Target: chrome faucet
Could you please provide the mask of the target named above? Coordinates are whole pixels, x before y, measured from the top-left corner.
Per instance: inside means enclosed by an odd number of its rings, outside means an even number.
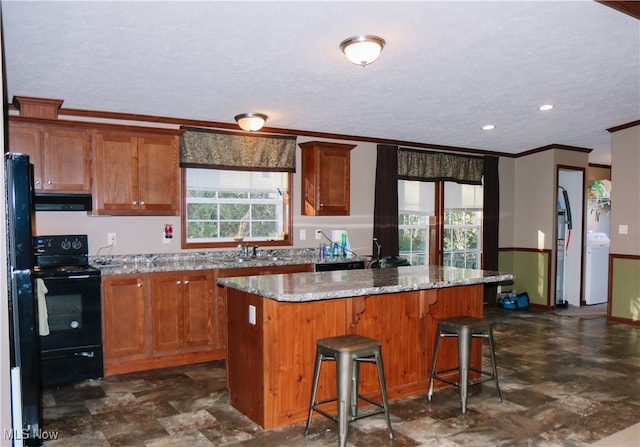
[[[237,246],[241,251],[241,256],[246,257],[248,257],[249,256],[248,251],[248,243],[244,244],[238,244],[238,246]]]
[[[380,259],[381,255],[381,245],[378,241],[374,236],[373,241],[376,246],[377,250],[377,254],[376,259]]]

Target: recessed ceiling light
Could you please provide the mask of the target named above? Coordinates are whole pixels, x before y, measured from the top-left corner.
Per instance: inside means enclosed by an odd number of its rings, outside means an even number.
[[[543,111],[548,111],[553,109],[554,107],[554,106],[550,104],[546,104],[539,107],[538,110]]]
[[[495,125],[489,124],[490,125],[486,125],[482,127],[482,130],[491,130],[495,129]]]

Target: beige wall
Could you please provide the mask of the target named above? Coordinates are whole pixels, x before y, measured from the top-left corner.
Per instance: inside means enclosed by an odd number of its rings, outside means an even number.
[[[508,157],[500,157],[498,166],[499,170],[499,192],[500,196],[499,225],[499,239],[498,243],[499,247],[513,247],[514,242],[515,224],[515,167],[516,159]]]
[[[112,232],[116,233],[117,243],[110,254],[163,253],[181,252],[179,236],[181,225],[180,217],[90,216],[85,212],[36,212],[36,234],[42,235],[53,234],[88,234],[90,254],[96,254],[100,248],[107,246],[107,233]],[[317,247],[320,241],[315,240],[315,229],[320,229],[330,236],[331,229],[347,229],[352,250],[361,256],[371,254],[373,226],[373,212],[376,154],[376,145],[372,143],[357,143],[357,147],[351,151],[351,212],[349,216],[302,216],[300,195],[301,187],[301,163],[300,148],[297,149],[297,172],[294,176],[293,216],[294,222],[294,248]],[[170,244],[163,244],[164,224],[173,224],[175,237]],[[299,137],[298,143],[318,139]],[[300,230],[306,231],[306,240],[300,240]],[[333,140],[324,140],[344,143],[349,141]],[[108,253],[107,249],[102,249],[101,254]]]
[[[634,127],[621,130],[612,134],[612,160],[611,179],[612,183],[611,202],[611,243],[610,252],[614,254],[640,255],[640,125]],[[628,234],[619,234],[619,225],[628,225]]]
[[[589,166],[587,173],[587,182],[586,186],[588,187],[596,180],[602,180],[604,179],[611,180],[611,168],[609,167]]]
[[[536,153],[515,159],[514,172],[514,221],[513,240],[510,246],[543,249],[552,249],[555,243],[554,236],[555,197],[556,197],[555,183],[554,156],[553,151],[549,150]]]

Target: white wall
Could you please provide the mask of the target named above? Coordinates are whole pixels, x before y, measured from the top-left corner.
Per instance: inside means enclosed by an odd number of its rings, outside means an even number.
[[[0,446],[11,445],[10,441],[5,439],[2,433],[11,428],[11,404],[10,381],[10,365],[8,319],[8,294],[7,281],[8,275],[6,263],[7,256],[6,237],[0,237],[0,273],[0,310],[0,335]],[[4,121],[0,119],[0,146],[4,149],[5,145],[4,136]],[[4,191],[0,196],[0,208],[5,217],[6,201]],[[6,218],[3,218],[1,223],[3,236],[7,234],[7,227]],[[4,163],[3,167],[0,171],[0,184],[4,185],[5,180]],[[2,97],[3,89],[3,84],[0,82],[0,97]],[[0,49],[2,48],[1,33],[0,34]],[[0,58],[0,70],[2,67],[2,58]]]
[[[566,189],[568,194],[572,217],[572,227],[570,239],[565,239],[565,247],[568,244],[564,253],[564,288],[563,299],[568,301],[570,305],[579,306],[581,298],[582,272],[584,229],[583,208],[584,210],[584,173],[580,170],[576,170],[560,169],[558,173],[558,185]],[[558,198],[563,207],[565,206],[562,192],[558,187]],[[568,233],[564,237],[569,238]]]

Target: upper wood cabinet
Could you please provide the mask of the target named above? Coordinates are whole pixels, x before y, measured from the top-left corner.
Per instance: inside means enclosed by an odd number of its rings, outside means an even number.
[[[90,193],[92,185],[90,168],[91,164],[91,133],[88,129],[78,128],[62,125],[52,125],[9,122],[9,151],[28,154],[34,167],[34,187],[36,191],[49,192]]]
[[[95,179],[93,191],[94,203],[94,214],[113,215],[179,215],[179,171],[178,136],[174,134],[147,134],[133,130],[129,132],[96,131],[94,154],[94,165]]]
[[[302,202],[301,213],[305,215],[320,216],[349,215],[350,211],[350,151],[357,146],[344,144],[313,141],[298,144],[302,150]]]

